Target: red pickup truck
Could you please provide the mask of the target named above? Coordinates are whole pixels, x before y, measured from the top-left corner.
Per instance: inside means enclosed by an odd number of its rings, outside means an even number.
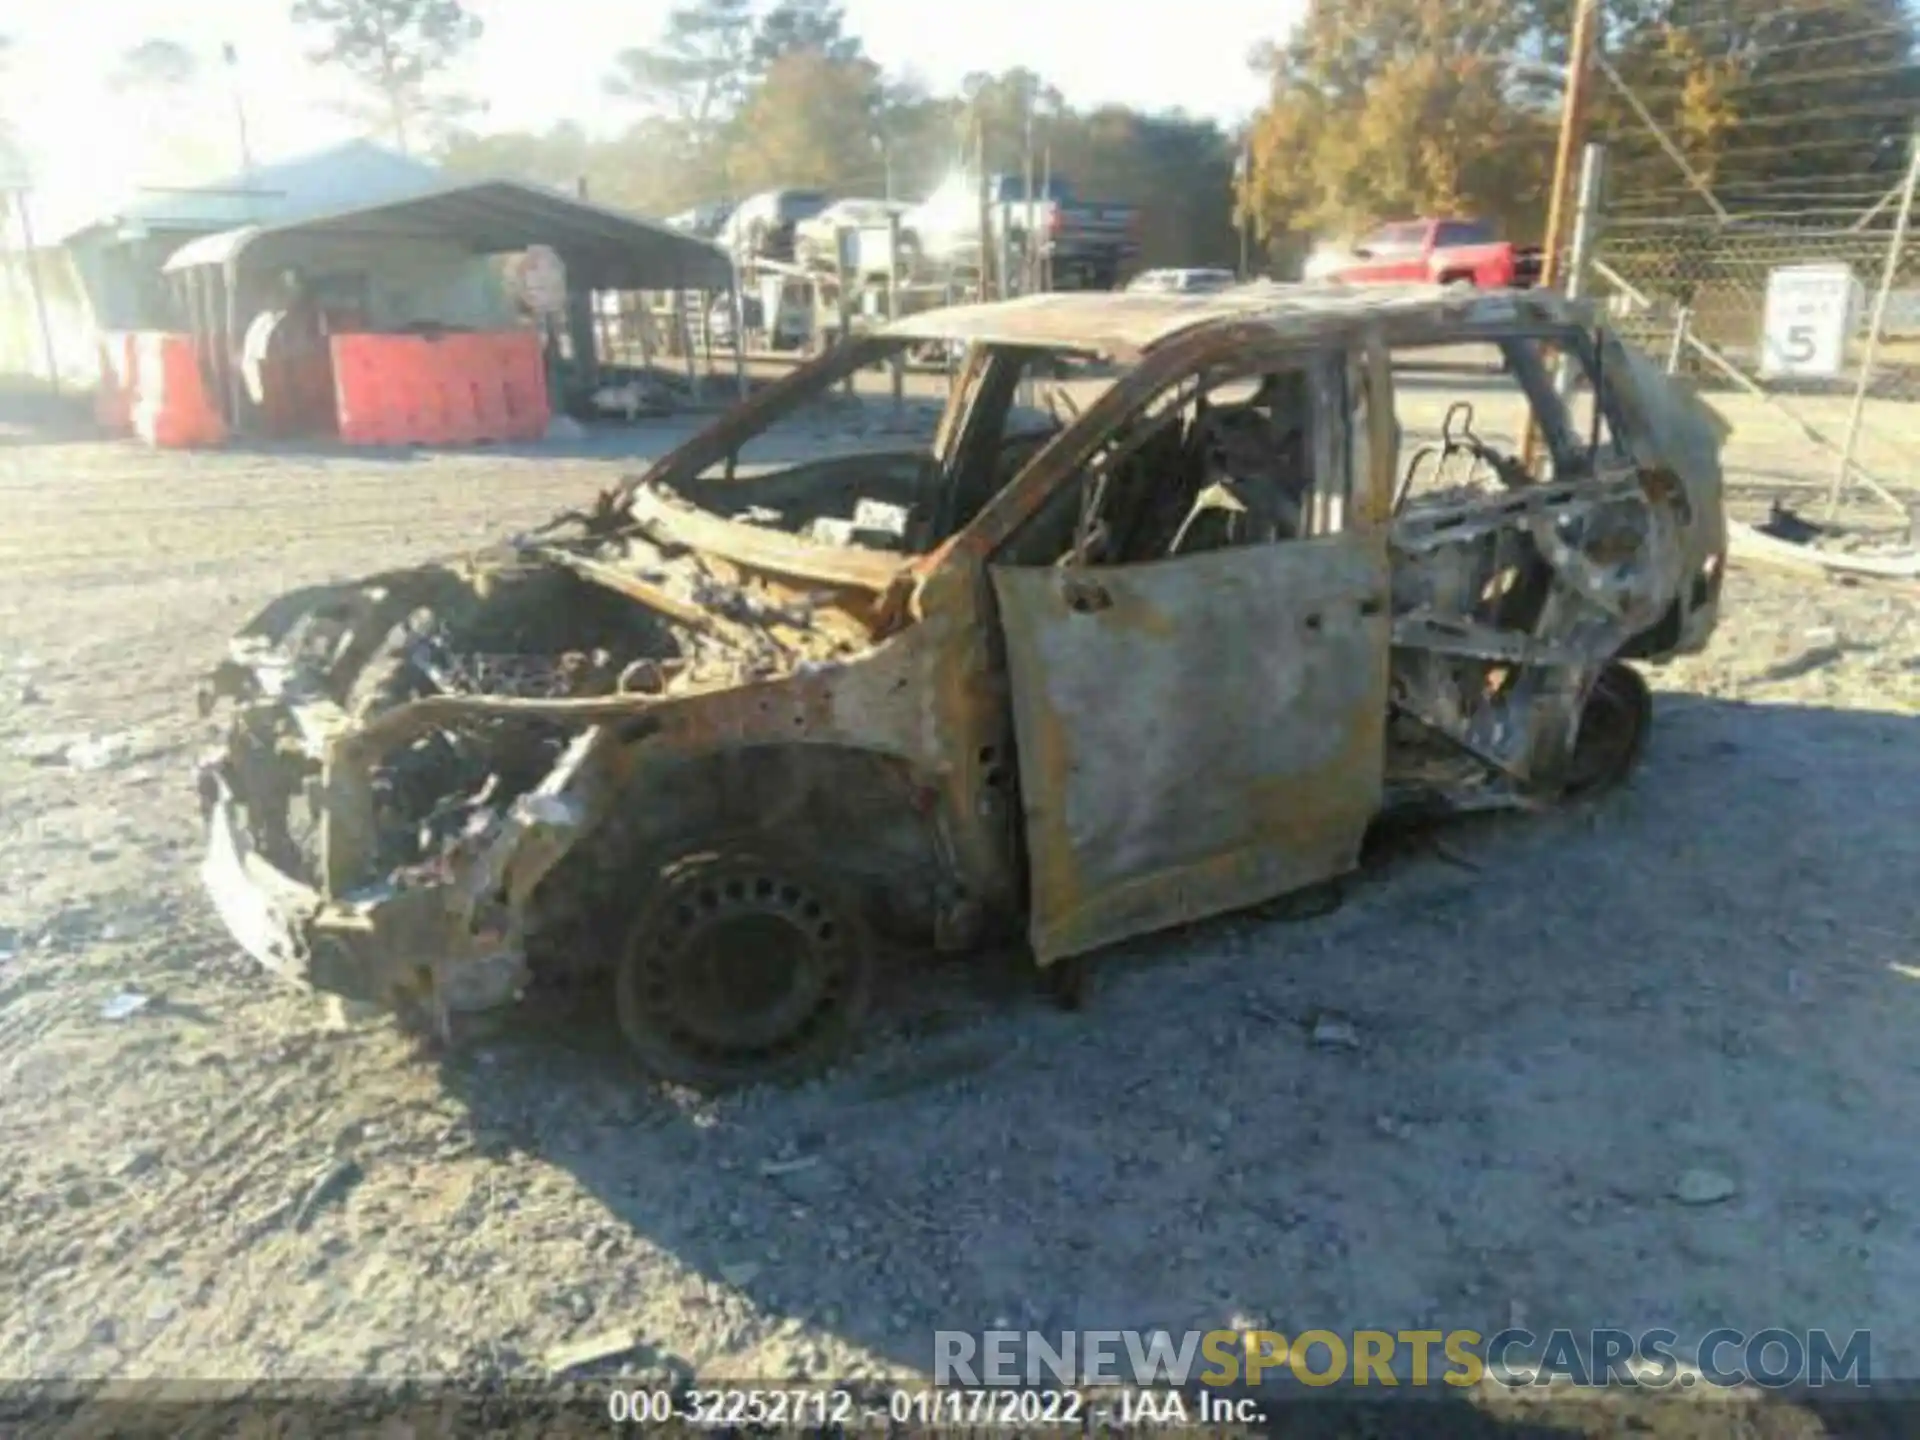
[[[1322,273],[1324,278],[1346,284],[1389,283],[1467,283],[1479,288],[1527,288],[1538,282],[1541,258],[1539,249],[1518,247],[1498,239],[1492,227],[1477,220],[1421,219],[1385,224],[1358,242],[1347,256]]]

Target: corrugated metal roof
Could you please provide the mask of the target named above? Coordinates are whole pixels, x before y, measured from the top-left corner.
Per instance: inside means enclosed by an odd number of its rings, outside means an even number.
[[[429,240],[483,255],[519,251],[536,244],[550,245],[564,257],[571,279],[585,288],[608,290],[723,288],[732,283],[732,260],[717,246],[665,225],[517,179],[447,181],[426,191],[378,203],[234,230],[192,241],[167,260],[166,271],[227,262],[244,254],[249,263],[271,269],[276,240],[307,242],[328,238]]]
[[[1549,323],[1579,320],[1585,312],[1553,291],[1484,291],[1428,285],[1351,286],[1260,282],[1202,295],[1111,292],[1048,293],[1001,302],[951,307],[906,317],[885,328],[888,334],[929,341],[979,341],[1117,356],[1141,352],[1195,326],[1218,321],[1264,321],[1279,327],[1305,328],[1345,319],[1357,324],[1369,318],[1426,317],[1498,323],[1520,316]]]
[[[100,224],[141,226],[156,230],[215,231],[246,224],[270,222],[378,202],[444,185],[447,176],[438,167],[360,139],[190,186],[145,188],[106,215],[93,217],[61,236],[64,240]]]

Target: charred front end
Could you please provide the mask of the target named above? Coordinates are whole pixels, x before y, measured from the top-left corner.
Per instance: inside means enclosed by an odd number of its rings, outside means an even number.
[[[242,630],[202,698],[203,710],[228,707],[224,743],[202,766],[199,786],[210,835],[203,876],[230,929],[257,960],[282,974],[346,998],[393,1007],[428,998],[451,1009],[480,1008],[509,997],[524,979],[520,911],[533,886],[590,821],[588,786],[597,749],[591,702],[661,685],[693,648],[684,629],[557,566],[509,556],[468,568],[427,568],[288,595]]]
[[[742,584],[740,571],[646,540],[636,531],[513,546],[463,565],[432,566],[295,592],[275,602],[243,629],[200,697],[203,713],[222,710],[221,741],[199,771],[208,840],[202,876],[231,932],[261,964],[318,990],[428,1019],[444,1031],[447,1014],[507,1002],[526,982],[530,901],[543,880],[612,810],[664,712],[685,718],[704,699],[859,649],[863,627],[843,614],[837,627],[781,594]]]

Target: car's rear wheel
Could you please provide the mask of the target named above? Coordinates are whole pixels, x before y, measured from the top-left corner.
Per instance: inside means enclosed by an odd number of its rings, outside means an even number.
[[[1625,662],[1613,661],[1601,672],[1582,711],[1576,740],[1566,770],[1562,793],[1569,799],[1585,798],[1615,787],[1630,775],[1643,755],[1652,717],[1652,698],[1642,674]]]
[[[643,1065],[660,1079],[704,1090],[799,1078],[829,1064],[849,1043],[869,1007],[872,977],[871,945],[861,916],[826,878],[788,862],[737,851],[690,855],[662,869],[655,889],[636,917],[617,976],[617,1011],[623,1034]]]

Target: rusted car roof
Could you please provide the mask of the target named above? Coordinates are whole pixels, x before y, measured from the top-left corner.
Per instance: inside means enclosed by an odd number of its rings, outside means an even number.
[[[1479,291],[1456,286],[1287,284],[1258,282],[1229,290],[1200,295],[1111,292],[1067,292],[1040,294],[1007,301],[949,307],[910,316],[888,325],[882,333],[918,341],[957,341],[1076,350],[1103,356],[1123,356],[1144,352],[1180,333],[1208,323],[1266,320],[1280,328],[1310,329],[1389,317],[1397,320],[1508,323],[1519,317],[1547,323],[1584,322],[1587,308],[1552,291]]]

